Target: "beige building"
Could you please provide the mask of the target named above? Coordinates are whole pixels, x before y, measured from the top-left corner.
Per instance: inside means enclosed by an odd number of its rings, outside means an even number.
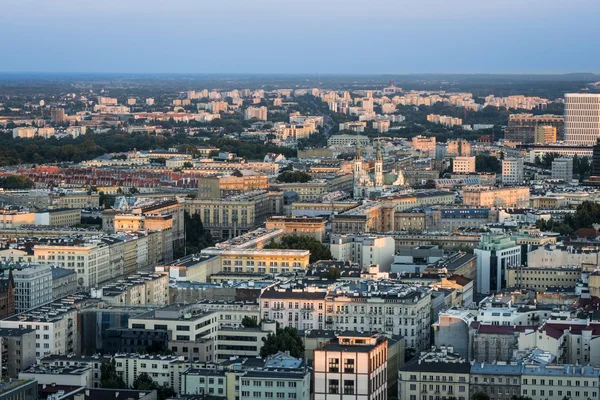
[[[35,218],[34,225],[55,226],[70,226],[77,225],[81,223],[81,209],[49,209],[51,210],[46,210],[35,213]]]
[[[418,150],[426,154],[430,157],[435,158],[436,150],[436,137],[427,137],[418,135],[412,138],[412,147],[416,150]]]
[[[379,400],[386,399],[388,386],[387,378],[388,358],[388,342],[387,338],[371,334],[349,333],[341,333],[337,338],[324,344],[314,351],[313,373],[314,377],[314,390],[313,399],[318,400]]]
[[[535,143],[553,143],[557,141],[557,127],[550,125],[536,125],[534,129],[534,139]]]
[[[138,273],[138,274],[125,277],[125,279],[115,283],[108,285],[96,290],[92,288],[92,296],[100,299],[108,304],[115,305],[154,305],[163,306],[168,304],[169,277],[167,274],[151,273]]]
[[[272,249],[228,249],[208,248],[201,251],[203,255],[220,255],[221,265],[221,271],[227,273],[229,272],[236,273],[281,274],[296,271],[303,271],[309,266],[310,250]]]
[[[266,174],[258,173],[252,170],[236,170],[231,173],[231,175],[225,176],[198,177],[198,198],[204,198],[217,199],[223,197],[236,195],[256,190],[266,190],[269,186],[268,177]]]
[[[529,205],[529,199],[530,191],[529,187],[496,187],[476,186],[464,187],[462,194],[463,196],[463,203],[475,207],[492,207],[496,206],[507,207],[525,207]]]
[[[475,163],[476,159],[475,156],[458,156],[453,159],[452,164],[453,173],[470,173],[475,172]]]
[[[447,142],[447,156],[454,156],[469,157],[471,154],[471,147],[470,143],[466,140],[462,139],[454,139]]]
[[[559,268],[545,267],[527,267],[519,268],[509,267],[506,271],[507,287],[527,289],[530,288],[538,292],[544,292],[550,287],[575,288],[581,277],[581,268],[564,266]],[[590,292],[593,290],[590,287]]]
[[[260,120],[265,121],[268,119],[267,114],[267,108],[266,106],[263,106],[259,107],[249,107],[244,110],[244,118],[245,120],[256,119]]]
[[[326,219],[319,217],[296,217],[272,216],[267,219],[266,224],[266,229],[283,229],[284,235],[312,237],[320,242],[322,242],[325,236],[326,230]]]
[[[243,194],[216,199],[187,199],[185,205],[187,211],[191,214],[198,213],[206,229],[210,230],[213,236],[222,239],[228,239],[248,232],[264,222],[268,216],[282,214],[283,206],[283,193],[257,190]]]
[[[381,231],[381,216],[382,204],[375,202],[369,202],[333,216],[332,227],[332,233],[354,233],[377,232]]]
[[[395,212],[394,217],[394,230],[396,231],[419,232],[423,232],[426,228],[426,216],[424,212],[420,211],[411,212],[410,210],[406,212]]]

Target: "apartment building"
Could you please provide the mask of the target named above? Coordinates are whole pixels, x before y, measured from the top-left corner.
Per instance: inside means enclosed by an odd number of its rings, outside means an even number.
[[[266,220],[266,229],[273,229],[282,230],[284,235],[304,237],[311,237],[321,242],[324,240],[326,231],[326,219],[321,217],[296,217],[272,216]]]
[[[359,206],[336,214],[334,214],[332,222],[332,233],[356,233],[377,232],[381,232],[381,213],[382,205],[377,202],[366,202]]]
[[[599,392],[599,384],[600,368],[596,368],[592,366],[537,364],[531,363],[523,366],[523,370],[521,376],[521,395],[529,397],[535,400],[561,400],[565,398],[578,399],[598,398]]]
[[[92,296],[100,299],[108,304],[117,305],[154,305],[163,306],[168,304],[169,276],[165,273],[139,273],[137,274],[128,276],[112,284],[104,286],[98,290],[92,289]]]
[[[585,145],[594,146],[600,136],[600,94],[569,93],[565,95],[565,109],[564,113],[565,135],[565,140],[568,144]]]
[[[518,185],[522,184],[524,179],[523,158],[509,158],[502,160],[502,183],[506,185]]]
[[[352,147],[356,146],[356,142],[359,141],[361,146],[365,146],[369,145],[370,141],[369,137],[360,135],[339,134],[333,135],[328,138],[327,143],[328,146],[333,146]]]
[[[395,251],[395,242],[393,238],[389,236],[361,235],[351,234],[332,234],[330,238],[330,249],[334,259],[340,261],[350,261],[355,264],[358,264],[361,268],[366,269],[372,265],[379,265],[381,271],[389,271]]]
[[[453,173],[471,173],[475,172],[475,156],[458,156],[453,158],[452,163],[452,167]]]
[[[314,350],[313,364],[314,384],[314,399],[326,400],[330,399],[345,400],[351,399],[372,400],[387,400],[388,381],[387,371],[388,365],[388,338],[374,334],[363,334],[351,332],[345,332]]]
[[[309,266],[310,250],[278,249],[221,249],[214,247],[202,250],[202,254],[213,256],[220,256],[221,264],[221,271],[227,273],[233,272],[238,273],[279,274],[297,271],[303,271]]]
[[[510,141],[524,143],[529,143],[538,142],[535,138],[536,127],[541,126],[549,126],[555,129],[555,132],[558,132],[558,137],[562,139],[565,122],[565,118],[562,116],[548,114],[542,115],[536,115],[524,113],[522,114],[509,114],[508,126],[505,129],[505,140]]]
[[[565,182],[571,182],[573,178],[573,158],[567,157],[561,157],[553,160],[551,166],[551,178],[554,179],[561,180]]]
[[[463,139],[454,139],[447,142],[446,148],[446,153],[448,156],[452,156],[469,157],[471,154],[471,144],[467,140]]]
[[[283,206],[283,192],[252,191],[244,194],[216,199],[194,199],[186,200],[185,207],[190,214],[198,213],[203,221],[204,228],[210,230],[214,237],[224,240],[246,233],[264,222],[266,218],[273,215],[282,214]]]
[[[34,329],[20,328],[0,328],[0,338],[2,349],[2,367],[6,369],[6,375],[10,378],[17,379],[20,372],[28,368],[36,362],[36,332]]]
[[[244,111],[244,120],[256,119],[260,120],[265,121],[268,119],[267,112],[267,108],[266,106],[256,107],[251,107],[253,106],[246,108]]]
[[[463,204],[473,207],[527,207],[529,203],[529,199],[530,191],[529,187],[502,187],[480,186],[467,186],[462,190]]]
[[[412,146],[414,150],[418,150],[427,155],[428,157],[435,158],[436,152],[436,137],[427,137],[418,135],[412,138]]]
[[[540,144],[549,143],[555,143],[557,140],[557,129],[555,126],[547,125],[536,125],[534,129],[534,143],[542,143]]]
[[[545,292],[549,287],[571,288],[575,288],[581,277],[581,268],[572,266],[550,267],[529,267],[511,267],[506,270],[506,275],[507,287],[513,288],[532,289],[538,292]]]
[[[470,377],[470,391],[471,395],[478,393],[485,393],[491,398],[499,400],[510,400],[515,396],[519,396],[521,392],[521,383],[522,363],[495,362],[491,363],[477,362],[471,366]]]
[[[166,355],[166,356],[138,354],[118,354],[114,356],[117,375],[121,377],[128,387],[133,387],[135,381],[139,375],[144,373],[148,374],[157,385],[172,388],[176,393],[180,393],[180,375],[189,366],[184,363],[183,357]]]
[[[247,169],[243,170],[234,170],[230,175],[216,176],[203,176],[198,178],[198,198],[220,199],[224,197],[237,195],[257,190],[265,190],[269,188],[268,175],[251,170]]]
[[[259,299],[260,317],[264,320],[272,320],[278,323],[283,327],[291,327],[302,330],[321,329],[325,329],[326,315],[326,310],[325,299],[327,295],[326,291],[309,288],[307,290],[299,289],[290,289],[272,288],[262,292]]]
[[[452,347],[441,347],[422,352],[401,368],[399,375],[399,400],[431,399],[442,398],[455,398],[459,400],[467,400],[471,398],[469,382],[471,366],[469,362],[454,352]]]
[[[15,312],[20,313],[36,307],[49,303],[53,300],[53,284],[52,267],[45,265],[33,265],[26,268],[13,270],[13,276],[15,287]]]
[[[35,346],[37,358],[41,358],[49,354],[80,354],[78,308],[87,303],[88,297],[81,295],[73,295],[10,317],[0,321],[0,328],[23,329],[35,329],[36,333],[36,342]]]
[[[91,242],[80,244],[58,240],[49,240],[44,242],[40,242],[34,246],[34,253],[36,261],[41,264],[53,264],[65,268],[75,270],[77,274],[78,286],[84,288],[89,288],[113,278],[110,272],[110,251],[109,246],[101,242]]]

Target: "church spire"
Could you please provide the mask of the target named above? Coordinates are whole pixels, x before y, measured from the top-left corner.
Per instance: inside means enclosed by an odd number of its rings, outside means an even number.
[[[356,140],[355,154],[355,158],[357,159],[361,158],[361,153],[360,138],[358,134]]]
[[[381,144],[379,137],[377,143],[376,159],[377,161],[381,160],[382,161]]]

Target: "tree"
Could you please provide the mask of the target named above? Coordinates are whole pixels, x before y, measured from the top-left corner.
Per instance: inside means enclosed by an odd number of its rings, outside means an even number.
[[[483,392],[476,392],[471,396],[471,400],[490,400],[490,396],[487,393]]]
[[[275,334],[271,333],[265,338],[263,338],[263,345],[260,351],[260,356],[264,358],[270,355],[288,351],[291,356],[296,358],[300,358],[304,357],[304,352],[305,350],[303,342],[296,329],[291,327],[286,327],[282,329],[278,328]]]
[[[302,236],[283,236],[278,243],[273,240],[263,248],[270,249],[293,249],[310,250],[310,262],[313,263],[320,260],[329,260],[333,259],[330,249],[322,244],[321,242],[314,238]]]
[[[488,155],[482,154],[476,156],[476,172],[489,172],[500,173],[502,169],[500,161],[496,157]]]
[[[244,327],[249,328],[257,327],[258,325],[256,319],[250,316],[245,316],[242,320],[242,322],[241,322]]]
[[[161,386],[152,380],[152,378],[145,372],[139,375],[138,375],[133,384],[133,389],[140,390],[157,390],[157,400],[164,400],[172,397],[176,395],[176,393],[171,387]]]
[[[34,187],[34,183],[31,179],[27,178],[29,177],[13,175],[9,176],[0,178],[0,188],[8,190],[14,190],[29,189]]]
[[[127,386],[121,377],[117,375],[116,370],[116,363],[114,359],[110,361],[106,361],[101,364],[101,382],[100,384],[102,388],[125,389],[127,388]]]
[[[181,257],[187,254],[192,254],[200,252],[203,249],[214,245],[214,241],[209,231],[205,230],[199,214],[195,213],[191,215],[185,211],[184,218],[185,242],[186,249],[180,248],[175,251],[175,257]]]
[[[301,171],[284,171],[277,176],[277,180],[282,183],[305,183],[311,180],[311,175],[305,172]]]
[[[193,168],[193,163],[188,161],[187,161],[183,163],[183,168]]]

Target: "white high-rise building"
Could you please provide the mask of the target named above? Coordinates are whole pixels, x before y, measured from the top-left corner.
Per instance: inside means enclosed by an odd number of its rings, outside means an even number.
[[[506,271],[508,267],[517,267],[521,265],[521,247],[507,236],[486,234],[482,236],[481,241],[473,253],[477,256],[477,292],[483,294],[497,293],[506,287]]]
[[[565,95],[565,139],[567,143],[581,145],[595,145],[600,135],[600,94],[585,94],[574,93]]]
[[[510,185],[518,185],[523,183],[524,177],[524,162],[523,158],[510,158],[502,160],[502,183]]]
[[[33,308],[49,303],[53,300],[52,291],[53,291],[52,272],[52,268],[47,265],[37,265],[13,271],[15,287],[15,309],[16,313],[21,313]]]

